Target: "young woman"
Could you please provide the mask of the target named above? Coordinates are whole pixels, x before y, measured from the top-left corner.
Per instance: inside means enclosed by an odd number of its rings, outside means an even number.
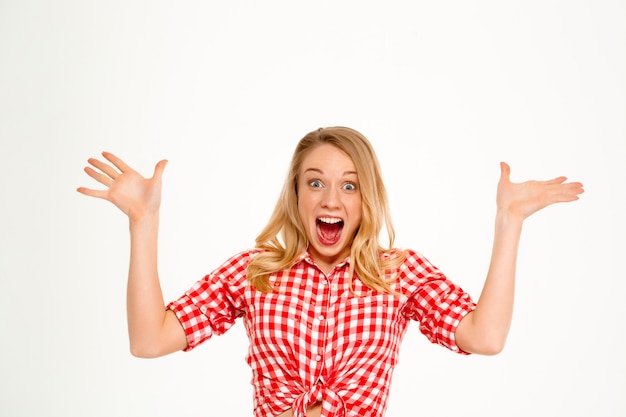
[[[79,187],[80,193],[112,202],[130,218],[131,251],[128,284],[128,321],[131,350],[135,356],[155,357],[195,347],[215,334],[222,334],[232,326],[237,318],[242,318],[250,341],[247,357],[253,376],[255,417],[320,416],[383,416],[386,407],[391,375],[397,360],[398,350],[410,319],[419,323],[420,331],[433,342],[459,353],[497,354],[503,348],[511,320],[518,244],[524,219],[552,203],[575,201],[583,190],[581,183],[567,183],[564,176],[547,181],[509,182],[510,167],[503,162],[497,192],[497,209],[491,262],[481,295],[476,303],[418,252],[394,248],[394,231],[389,215],[386,193],[376,156],[365,136],[347,127],[329,127],[310,132],[297,145],[280,198],[267,226],[257,238],[255,248],[239,253],[197,283],[181,297],[165,306],[157,272],[157,239],[162,175],[167,161],[157,163],[153,177],[147,180],[110,152],[102,154],[109,163],[90,158],[86,173],[106,187],[106,191]],[[388,234],[388,246],[381,246],[378,238],[384,227]]]

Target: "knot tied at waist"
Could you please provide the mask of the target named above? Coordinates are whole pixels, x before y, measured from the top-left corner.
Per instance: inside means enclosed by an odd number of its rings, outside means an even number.
[[[320,404],[322,408],[322,416],[327,417],[346,417],[346,410],[344,402],[340,395],[323,383],[319,383],[314,385],[308,390],[299,395],[294,401],[292,408],[294,417],[305,417],[306,415],[307,408],[316,404]]]

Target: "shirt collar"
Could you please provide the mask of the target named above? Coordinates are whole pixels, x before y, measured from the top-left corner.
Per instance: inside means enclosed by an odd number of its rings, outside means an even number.
[[[313,258],[310,254],[308,250],[304,250],[295,260],[293,264],[294,266],[302,262],[305,262],[317,268],[319,268],[317,264]],[[335,265],[334,269],[338,270],[350,264],[351,259],[348,255],[344,260]]]

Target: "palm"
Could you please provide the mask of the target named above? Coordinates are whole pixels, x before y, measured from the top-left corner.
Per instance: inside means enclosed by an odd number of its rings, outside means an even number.
[[[131,218],[135,218],[149,212],[156,212],[160,206],[161,194],[161,179],[164,167],[167,161],[163,160],[157,164],[152,178],[145,178],[117,157],[109,153],[102,154],[112,165],[103,162],[92,158],[88,161],[93,167],[86,167],[85,171],[88,175],[108,188],[104,190],[96,190],[82,187],[77,190],[86,195],[107,200],[111,202]]]
[[[510,181],[510,168],[507,163],[501,162],[501,177],[498,185],[497,198],[497,202],[498,208],[523,219],[544,208],[552,204],[560,202],[567,202],[577,200],[580,193],[584,192],[582,184],[578,182],[566,183],[567,178],[562,176],[546,181],[538,181],[532,180],[521,183],[514,183]]]

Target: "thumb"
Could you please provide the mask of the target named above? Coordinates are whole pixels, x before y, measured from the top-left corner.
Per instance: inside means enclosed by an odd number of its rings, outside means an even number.
[[[505,181],[510,181],[510,166],[505,162],[500,162],[501,174],[500,178],[500,182]]]
[[[163,160],[159,161],[156,165],[154,171],[153,178],[156,179],[161,180],[166,164],[167,166],[168,160]]]

